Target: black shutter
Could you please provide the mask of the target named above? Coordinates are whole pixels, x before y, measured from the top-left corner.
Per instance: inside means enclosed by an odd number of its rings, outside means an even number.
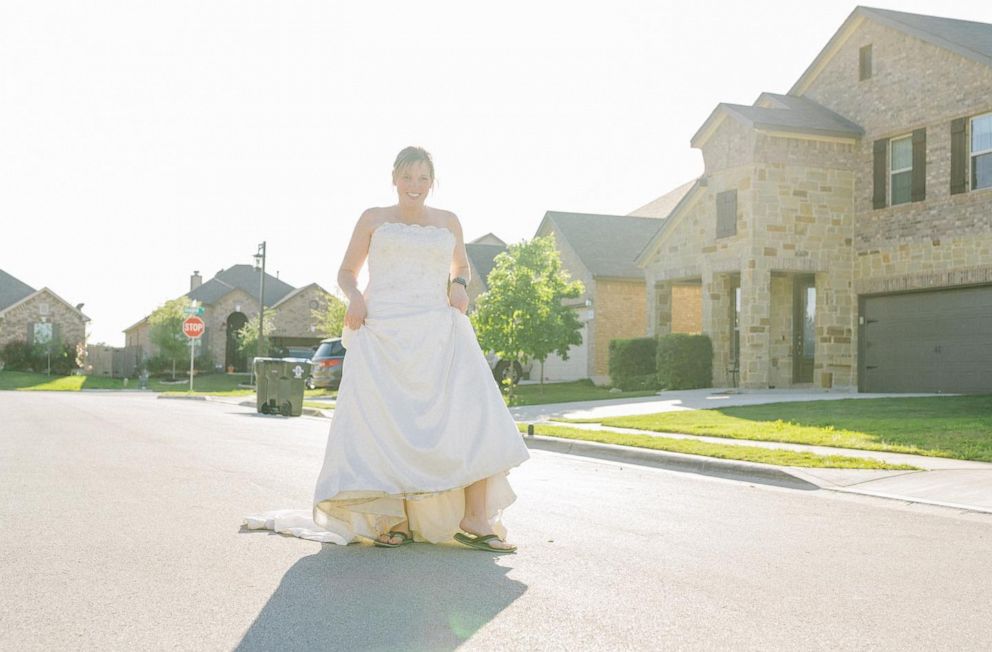
[[[889,139],[881,139],[874,141],[873,150],[873,209],[885,208],[886,202],[887,154]]]
[[[966,118],[960,118],[951,121],[951,155],[950,194],[959,194],[967,191],[967,178],[966,174],[967,164]]]
[[[926,129],[922,128],[913,131],[912,138],[912,174],[911,201],[915,202],[924,200],[926,195]]]
[[[27,325],[27,335],[26,340],[27,344],[32,345],[34,344],[34,323],[30,321]]]

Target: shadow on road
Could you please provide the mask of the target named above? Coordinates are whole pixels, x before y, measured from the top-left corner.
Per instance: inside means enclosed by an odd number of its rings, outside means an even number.
[[[526,584],[505,577],[509,567],[498,564],[494,555],[449,545],[416,544],[396,549],[381,549],[366,543],[343,547],[325,543],[319,553],[299,560],[288,570],[273,595],[244,635],[236,650],[309,649],[376,650],[454,650],[526,591]]]

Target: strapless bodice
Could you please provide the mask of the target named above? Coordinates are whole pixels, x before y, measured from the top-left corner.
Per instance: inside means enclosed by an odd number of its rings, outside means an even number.
[[[425,307],[439,307],[447,305],[447,284],[454,245],[454,234],[446,227],[428,226],[398,222],[385,222],[372,231],[368,257],[369,280],[364,294],[370,311],[374,311],[374,305],[403,305]]]

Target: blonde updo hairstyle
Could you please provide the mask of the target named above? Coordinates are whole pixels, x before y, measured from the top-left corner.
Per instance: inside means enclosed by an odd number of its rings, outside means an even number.
[[[429,170],[432,188],[435,181],[435,173],[433,161],[430,153],[422,147],[412,146],[408,146],[399,152],[394,162],[392,175],[394,184],[401,170],[417,162],[425,162]]]

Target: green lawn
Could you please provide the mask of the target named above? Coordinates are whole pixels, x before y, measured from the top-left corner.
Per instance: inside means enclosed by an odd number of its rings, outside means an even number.
[[[612,444],[734,460],[786,466],[817,468],[869,469],[880,470],[919,470],[915,467],[905,465],[893,465],[870,459],[832,455],[828,456],[753,446],[720,444],[688,439],[669,438],[651,435],[640,435],[590,430],[542,424],[535,424],[535,434],[539,435]],[[526,432],[527,424],[518,424],[520,431]]]
[[[6,371],[0,371],[0,390],[78,391],[86,389],[125,389],[124,379],[91,376],[49,376],[42,374]],[[245,396],[255,396],[255,389],[240,389],[237,385],[249,382],[249,374],[231,374],[216,373],[195,376],[193,381],[194,395]],[[188,395],[188,380],[176,382],[152,378],[149,382],[149,389],[154,392]],[[307,397],[326,396],[336,396],[337,391],[322,389],[305,391]],[[129,379],[126,386],[127,389],[137,389],[140,385],[136,379]]]
[[[514,399],[510,405],[517,406],[579,401],[599,400],[651,396],[656,395],[655,391],[625,392],[619,392],[611,393],[609,388],[597,387],[589,379],[564,383],[545,383],[544,385],[534,384],[519,385],[514,392]]]
[[[992,462],[992,395],[829,400],[770,404],[597,419],[563,420],[574,422],[600,422],[605,425],[668,432],[765,441],[775,441],[867,450],[886,451]]]

